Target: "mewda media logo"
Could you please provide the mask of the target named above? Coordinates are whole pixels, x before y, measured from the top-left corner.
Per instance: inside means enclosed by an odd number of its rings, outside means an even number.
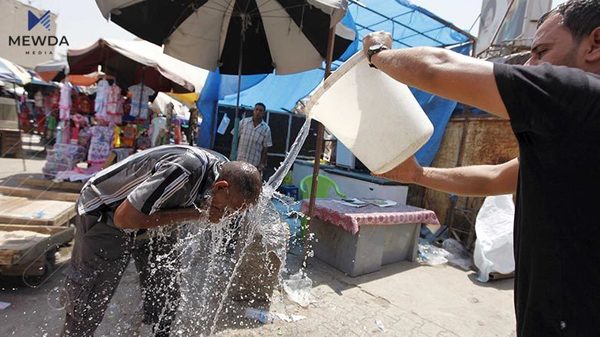
[[[50,33],[53,23],[52,14],[49,10],[44,12],[39,16],[34,12],[28,9],[27,14],[27,34],[19,35],[9,35],[8,46],[25,47],[23,51],[25,55],[52,55],[55,46],[70,46],[66,36],[65,35],[59,37],[54,35],[41,33],[45,31]]]

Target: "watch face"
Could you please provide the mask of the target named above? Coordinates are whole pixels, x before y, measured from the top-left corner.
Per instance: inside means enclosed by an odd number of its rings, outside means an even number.
[[[373,51],[376,50],[377,50],[383,47],[383,45],[381,44],[376,44],[371,46],[370,45],[369,50]]]

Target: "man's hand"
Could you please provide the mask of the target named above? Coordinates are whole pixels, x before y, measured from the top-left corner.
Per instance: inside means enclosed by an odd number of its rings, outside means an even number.
[[[382,177],[399,182],[404,183],[414,183],[418,182],[419,178],[423,172],[423,168],[419,164],[414,156],[412,156],[393,169],[389,171],[382,174],[373,174],[376,176]]]
[[[363,38],[363,51],[366,57],[368,49],[373,45],[380,44],[385,45],[390,50],[392,46],[392,35],[389,33],[380,31],[378,32],[374,32],[367,35]]]

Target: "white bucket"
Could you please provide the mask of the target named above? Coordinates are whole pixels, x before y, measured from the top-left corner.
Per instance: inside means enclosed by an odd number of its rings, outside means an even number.
[[[394,168],[412,155],[429,140],[433,132],[433,126],[407,86],[393,79],[381,71],[369,67],[366,57],[361,53],[357,53],[339,68],[315,90],[308,100],[303,102],[302,111],[311,117],[319,121],[361,161],[374,173],[384,173]]]

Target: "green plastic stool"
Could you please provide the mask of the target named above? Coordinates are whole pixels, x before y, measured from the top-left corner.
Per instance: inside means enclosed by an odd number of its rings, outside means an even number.
[[[334,189],[335,193],[341,198],[346,198],[346,194],[341,192],[337,183],[327,176],[319,175],[318,180],[316,198],[328,198],[330,189]],[[310,198],[311,189],[312,183],[312,175],[308,175],[302,179],[300,183],[300,188],[301,196],[304,200]]]
[[[336,194],[341,198],[346,198],[346,194],[341,192],[337,183],[327,176],[319,175],[318,180],[316,198],[325,198],[329,197],[329,191],[333,188]],[[310,198],[311,189],[312,185],[312,175],[308,175],[301,180],[300,185],[300,193],[302,199],[306,199]],[[301,225],[300,234],[302,239],[306,239],[307,226],[307,222],[308,222],[306,217],[301,217]]]

